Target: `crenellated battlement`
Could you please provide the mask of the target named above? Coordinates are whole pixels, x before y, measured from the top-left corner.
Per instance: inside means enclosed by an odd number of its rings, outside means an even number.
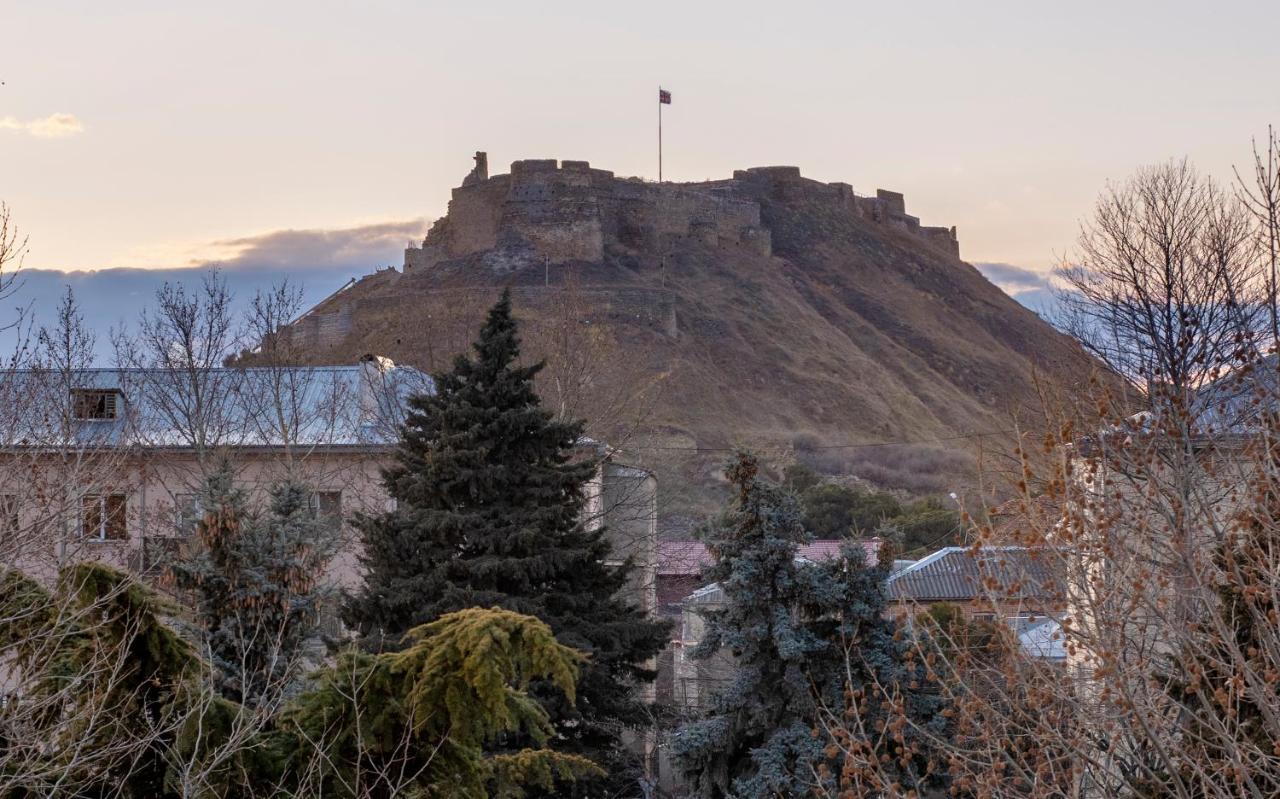
[[[871,222],[895,226],[953,254],[959,254],[954,228],[922,227],[916,217],[906,214],[902,194],[880,190],[875,198],[857,195],[847,183],[827,183],[806,179],[795,166],[759,167],[735,172],[732,179],[699,183],[654,183],[635,178],[618,178],[611,171],[592,168],[587,161],[535,159],[512,162],[509,173],[489,176],[486,153],[477,152],[475,167],[453,191],[447,214],[433,225],[420,247],[409,247],[405,254],[406,271],[424,269],[442,261],[478,255],[496,269],[516,268],[527,263],[599,262],[609,244],[648,249],[659,248],[676,239],[696,241],[707,246],[744,246],[767,256],[772,250],[770,233],[761,223],[761,207],[748,189],[767,188],[772,197],[830,201]]]

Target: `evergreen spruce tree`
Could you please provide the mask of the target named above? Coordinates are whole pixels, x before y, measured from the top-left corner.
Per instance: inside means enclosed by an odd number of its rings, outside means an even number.
[[[584,489],[596,465],[572,458],[582,424],[557,421],[540,405],[533,382],[542,365],[518,366],[519,342],[508,291],[488,314],[472,356],[458,356],[451,371],[435,377],[435,393],[413,396],[395,464],[384,473],[386,489],[397,502],[396,510],[360,521],[367,575],[364,589],[348,603],[347,618],[373,649],[402,648],[406,631],[451,612],[473,607],[498,607],[544,619],[560,642],[589,655],[578,686],[576,708],[557,691],[533,689],[548,711],[565,750],[586,755],[609,771],[613,788],[624,788],[638,776],[620,741],[623,728],[646,723],[649,714],[637,694],[637,687],[654,676],[644,664],[658,653],[666,640],[667,624],[650,619],[622,596],[632,565],[609,566],[610,547],[602,529],[590,529],[583,523]],[[598,784],[590,784],[579,793],[605,790]]]
[[[843,795],[850,772],[843,753],[863,749],[877,768],[889,771],[902,789],[933,788],[943,783],[922,741],[903,724],[904,741],[851,740],[843,729],[837,742],[821,732],[820,718],[839,719],[851,703],[868,730],[877,730],[899,712],[874,686],[903,687],[904,711],[939,735],[946,731],[941,703],[924,678],[921,666],[910,663],[905,644],[895,639],[895,623],[885,618],[884,567],[862,563],[863,551],[857,543],[846,547],[843,559],[816,564],[797,560],[798,546],[812,539],[803,527],[800,505],[788,491],[761,481],[754,458],[740,453],[726,472],[736,493],[729,510],[700,534],[717,560],[707,575],[724,591],[724,605],[705,612],[708,633],[690,655],[696,659],[732,655],[732,678],[713,695],[710,713],[678,730],[673,746],[675,757],[698,796],[709,799],[807,795],[820,786],[820,795]]]
[[[322,606],[333,598],[334,590],[319,579],[338,547],[337,535],[328,520],[318,518],[310,502],[310,490],[290,479],[272,488],[267,513],[255,517],[248,512],[245,494],[233,485],[234,472],[225,460],[207,478],[200,500],[202,514],[196,526],[196,549],[169,565],[169,574],[177,588],[193,593],[196,621],[217,673],[221,695],[238,702],[253,702],[291,690],[302,675],[301,662],[307,642],[315,637]]]

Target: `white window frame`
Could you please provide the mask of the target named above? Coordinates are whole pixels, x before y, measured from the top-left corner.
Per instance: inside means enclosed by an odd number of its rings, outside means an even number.
[[[82,539],[97,542],[120,542],[127,541],[129,537],[128,510],[129,499],[127,494],[116,492],[95,494],[82,494],[78,514],[78,525]],[[112,497],[118,497],[122,499],[121,528],[122,535],[118,537],[107,537],[110,516],[108,505]],[[85,528],[87,503],[91,500],[97,500],[98,529],[91,534]]]

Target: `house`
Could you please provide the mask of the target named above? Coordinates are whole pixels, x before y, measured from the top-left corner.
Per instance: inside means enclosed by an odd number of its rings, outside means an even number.
[[[676,623],[672,644],[660,657],[657,693],[659,700],[685,708],[696,708],[705,698],[709,685],[719,681],[724,666],[713,658],[707,661],[690,661],[684,654],[701,640],[704,630],[702,611],[723,603],[724,595],[717,583],[707,584],[703,574],[716,560],[703,542],[683,540],[658,542],[657,595],[658,613]],[[815,540],[797,548],[797,559],[812,562],[823,561],[840,557],[845,540]],[[866,562],[875,562],[880,552],[881,539],[873,538],[862,542]]]
[[[345,523],[356,513],[377,513],[389,508],[380,473],[391,461],[410,395],[434,389],[430,378],[420,371],[367,355],[354,365],[315,367],[223,367],[200,369],[130,369],[16,370],[0,372],[0,403],[10,410],[0,424],[0,562],[50,580],[62,564],[85,559],[99,560],[143,574],[151,573],[192,532],[195,516],[192,510],[208,467],[222,456],[231,459],[239,481],[254,502],[262,499],[267,488],[288,474],[313,488],[313,508],[340,529],[343,541],[329,576],[345,589],[357,586],[361,578],[356,535]],[[656,536],[656,482],[649,472],[619,463],[617,452],[595,441],[579,442],[580,456],[598,459],[600,469],[587,487],[586,523],[606,526],[619,561],[630,556],[638,566],[632,589],[636,602],[652,611]]]
[[[658,614],[673,621],[673,641],[659,656],[656,696],[659,702],[675,708],[677,712],[696,712],[705,708],[711,693],[731,677],[733,666],[732,655],[725,650],[703,660],[692,660],[686,655],[703,637],[706,628],[702,612],[724,604],[724,593],[717,583],[706,584],[705,573],[715,562],[715,557],[703,542],[690,540],[665,540],[657,543],[656,602]],[[846,540],[817,540],[797,547],[797,560],[816,562],[839,558]],[[670,748],[660,741],[657,746],[661,789],[670,793],[682,789],[675,776],[678,772],[669,761]],[[873,538],[861,543],[866,561],[875,563],[880,553],[881,539]]]
[[[665,540],[657,543],[657,601],[659,614],[672,619],[679,619],[683,611],[684,600],[706,583],[701,576],[716,561],[705,544],[695,540]],[[798,556],[808,561],[819,561],[839,556],[844,541],[834,540],[816,540],[798,547]],[[874,538],[863,543],[868,561],[874,561],[879,551],[880,539]]]
[[[1058,556],[1049,549],[1017,546],[983,546],[979,547],[947,547],[890,574],[886,583],[891,614],[903,621],[909,621],[932,606],[944,603],[957,607],[967,619],[990,622],[1001,621],[1011,625],[1025,653],[1054,660],[1064,660],[1066,655],[1058,621],[1066,610],[1066,597]]]
[[[5,538],[0,560],[48,578],[65,562],[89,558],[148,573],[192,529],[194,505],[206,471],[221,457],[232,459],[238,478],[255,500],[287,474],[314,488],[313,507],[339,525],[352,513],[386,508],[379,471],[394,446],[407,395],[432,388],[428,376],[370,356],[352,366],[179,369],[137,369],[13,370],[0,375],[0,401],[13,410],[0,433],[0,503],[15,534]],[[337,580],[348,587],[359,575],[353,549],[345,546],[334,567]]]

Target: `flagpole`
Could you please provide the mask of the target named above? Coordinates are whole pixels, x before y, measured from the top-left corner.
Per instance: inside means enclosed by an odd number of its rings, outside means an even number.
[[[662,183],[662,106],[661,95],[662,89],[659,85],[659,100],[658,104],[659,108],[658,119],[658,182]]]

